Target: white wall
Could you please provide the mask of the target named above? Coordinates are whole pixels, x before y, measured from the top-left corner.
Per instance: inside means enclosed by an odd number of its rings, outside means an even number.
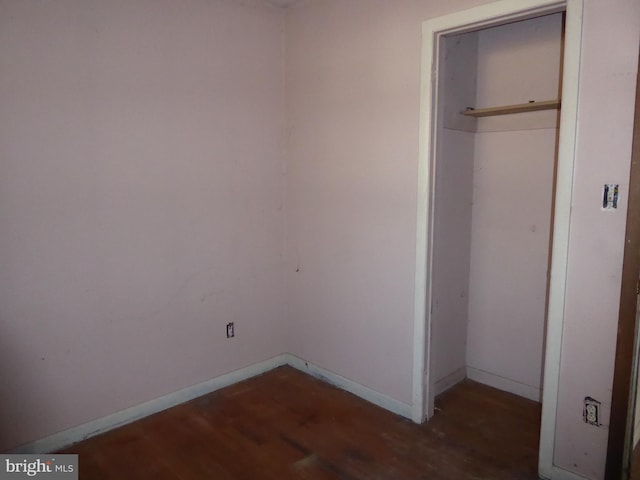
[[[547,283],[555,158],[557,110],[478,118],[474,157],[472,229],[467,352],[468,377],[535,400],[540,399],[546,309]],[[558,98],[560,70],[562,15],[556,14],[480,31],[479,36],[476,106],[483,107],[525,103],[531,100],[550,100]]]
[[[466,377],[469,285],[471,242],[471,219],[473,188],[474,133],[451,129],[443,128],[441,139],[443,146],[436,174],[436,189],[440,192],[435,201],[433,278],[435,279],[432,291],[432,373],[437,394]]]
[[[440,393],[466,377],[466,361],[472,214],[474,145],[477,119],[459,114],[465,109],[476,104],[478,48],[478,33],[472,32],[445,38],[440,53],[439,109],[440,125],[437,141],[438,157],[435,173],[434,222],[431,323],[432,332],[431,373],[436,394]]]
[[[274,9],[252,7],[225,0],[112,0],[63,0],[59,1],[11,0],[0,2],[0,329],[0,452],[276,355],[287,349],[283,322],[282,229],[282,15]],[[236,323],[236,339],[226,340],[225,323]]]
[[[287,13],[286,34],[287,68],[288,180],[288,312],[292,333],[292,352],[403,402],[411,401],[411,359],[418,140],[421,21],[488,2],[463,0],[447,2],[431,0],[325,0],[306,2]],[[625,184],[628,180],[640,19],[640,3],[634,0],[586,0],[578,126],[579,133],[569,260],[569,279],[563,347],[555,462],[593,478],[602,478],[606,454],[607,427],[589,427],[582,422],[582,401],[587,394],[604,401],[606,411],[611,391],[624,232]],[[622,206],[614,215],[600,212],[601,184],[616,181],[622,183]]]
[[[534,400],[540,400],[545,314],[550,221],[555,149],[555,130],[540,130],[482,133],[477,134],[475,145],[474,201],[469,296],[469,315],[467,361],[468,377]]]

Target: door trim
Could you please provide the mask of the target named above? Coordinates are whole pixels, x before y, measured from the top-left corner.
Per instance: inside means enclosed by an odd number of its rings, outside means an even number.
[[[547,478],[568,473],[553,466],[553,459],[562,337],[564,317],[573,178],[577,129],[580,62],[582,44],[583,0],[502,0],[474,8],[425,21],[422,30],[422,60],[416,245],[412,419],[416,422],[422,422],[433,415],[433,379],[430,374],[431,315],[430,311],[432,287],[431,269],[433,250],[433,239],[437,128],[439,55],[440,40],[443,35],[462,33],[566,10],[562,95],[562,111],[560,123],[555,203],[547,326],[539,468],[540,475]]]

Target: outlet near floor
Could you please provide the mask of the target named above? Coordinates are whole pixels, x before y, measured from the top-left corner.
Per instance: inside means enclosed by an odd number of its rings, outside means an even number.
[[[600,426],[599,419],[599,411],[601,403],[591,397],[585,397],[583,415],[585,423],[587,423],[596,426]]]

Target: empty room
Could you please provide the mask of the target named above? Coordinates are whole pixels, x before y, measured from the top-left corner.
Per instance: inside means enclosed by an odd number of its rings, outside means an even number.
[[[636,304],[640,209],[640,148],[637,87],[640,34],[640,1],[629,0],[0,0],[0,478],[45,477],[95,479],[525,479],[592,480],[629,478],[633,447],[638,443]]]

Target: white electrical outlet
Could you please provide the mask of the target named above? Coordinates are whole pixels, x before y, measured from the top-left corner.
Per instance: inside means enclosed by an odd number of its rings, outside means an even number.
[[[591,397],[585,397],[584,402],[583,418],[586,423],[596,426],[600,426],[599,418],[601,402],[596,400]]]
[[[587,405],[586,408],[586,417],[588,422],[591,423],[597,423],[598,418],[597,411],[597,407],[594,405]]]
[[[232,338],[235,336],[234,323],[232,322],[230,323],[228,323],[226,327],[226,332],[227,338]]]

